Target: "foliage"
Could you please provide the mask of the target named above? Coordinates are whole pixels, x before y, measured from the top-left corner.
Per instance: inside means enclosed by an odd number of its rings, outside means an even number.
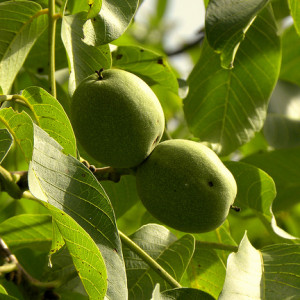
[[[163,42],[169,28],[165,18],[172,1],[157,1],[155,13],[150,19],[147,30],[143,31],[134,20],[143,1],[91,0],[82,1],[26,0],[9,1],[1,0],[0,5],[0,239],[0,299],[107,299],[114,300],[135,299],[139,300],[160,299],[296,299],[300,298],[300,104],[300,0],[205,0],[205,25],[198,40],[172,52],[166,50]],[[154,218],[143,206],[136,189],[135,169],[116,169],[101,164],[90,157],[76,139],[70,119],[70,101],[75,90],[85,78],[102,69],[116,68],[135,74],[148,84],[160,101],[166,121],[162,140],[185,139],[202,143],[214,150],[235,178],[238,188],[234,206],[225,222],[218,229],[208,232],[191,234],[170,228]],[[189,77],[183,79],[169,58],[184,53],[192,63]],[[164,206],[163,214],[169,215],[169,209]]]

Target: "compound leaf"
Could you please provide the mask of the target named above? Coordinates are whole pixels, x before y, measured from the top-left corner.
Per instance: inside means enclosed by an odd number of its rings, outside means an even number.
[[[76,141],[74,133],[70,122],[68,117],[60,103],[51,95],[46,91],[39,87],[29,87],[22,91],[22,96],[27,105],[32,112],[35,120],[40,127],[44,130],[60,144],[64,148],[64,153],[69,154],[76,157]]]
[[[238,189],[238,193],[235,200],[234,205],[240,207],[242,211],[250,208],[261,219],[268,229],[273,235],[276,234],[276,238],[286,242],[288,240],[295,240],[296,238],[290,235],[277,226],[275,218],[272,211],[272,205],[276,195],[276,190],[275,183],[269,175],[262,170],[254,166],[241,162],[226,162],[226,166],[232,173],[237,183]]]
[[[155,260],[173,277],[178,281],[179,281],[185,271],[194,251],[195,241],[192,235],[188,234],[177,240],[177,238],[168,230],[163,226],[155,224],[149,224],[143,226],[129,237]],[[123,249],[128,281],[129,298],[134,299],[149,299],[156,283],[160,283],[162,290],[170,289],[170,285],[165,281],[153,270],[136,254],[124,245]]]
[[[221,64],[223,68],[232,68],[234,59],[239,46],[241,42],[245,37],[247,31],[255,19],[257,15],[270,0],[253,0],[247,1],[225,0],[211,0],[208,5],[206,12],[205,25],[207,40],[210,45],[216,52],[221,53]]]
[[[0,164],[6,156],[10,149],[13,142],[13,138],[12,136],[7,129],[0,129]]]
[[[239,48],[235,61],[235,67],[230,70],[222,69],[218,63],[218,56],[209,46],[207,42],[204,43],[200,58],[188,80],[190,88],[188,96],[184,101],[184,111],[189,128],[194,135],[200,139],[214,144],[217,152],[221,155],[227,155],[252,138],[256,132],[262,128],[266,115],[267,106],[270,95],[277,81],[281,61],[280,43],[273,15],[269,6],[258,15]]]
[[[142,78],[149,86],[153,85],[158,84],[177,94],[178,92],[178,83],[176,77],[171,68],[168,64],[165,58],[158,54],[154,52],[141,47],[135,46],[119,46],[116,50],[112,52],[113,66],[130,72],[135,74]]]
[[[0,83],[4,94],[8,94],[15,78],[23,64],[30,50],[38,38],[47,27],[47,15],[40,13],[42,8],[39,4],[32,1],[8,1],[0,3],[0,34],[1,38],[0,45]]]
[[[83,79],[97,71],[98,71],[102,68],[106,69],[111,67],[111,57],[110,50],[108,45],[94,47],[86,44],[82,41],[83,35],[82,27],[86,19],[86,12],[82,12],[74,15],[64,16],[63,18],[61,35],[68,57],[70,65],[69,92],[72,95],[76,88]]]
[[[227,268],[226,277],[222,293],[218,299],[222,300],[233,299],[237,297],[241,298],[270,299],[297,299],[300,295],[300,280],[299,276],[300,268],[300,245],[276,244],[264,247],[260,251],[254,248],[249,241],[246,233],[239,246],[238,252],[230,254],[227,263]]]
[[[101,10],[99,14],[93,18],[86,21],[83,27],[84,37],[83,41],[87,44],[93,46],[97,46],[107,44],[115,40],[123,34],[129,25],[134,15],[138,5],[139,1],[137,0],[127,0],[121,2],[117,0],[103,0]]]
[[[32,154],[33,146],[33,124],[31,119],[28,114],[24,111],[20,113],[16,112],[11,108],[4,108],[0,110],[0,120],[6,127],[10,133],[13,137],[15,142],[16,142],[24,156],[27,162],[29,162],[31,158]]]
[[[289,4],[291,15],[293,18],[294,22],[294,26],[299,36],[300,34],[300,2],[297,0],[288,0]]]
[[[51,216],[47,215],[37,214],[22,214],[10,218],[1,223],[0,230],[0,234],[1,238],[3,238],[10,248],[14,251],[18,249],[28,247],[40,250],[48,251],[50,247],[52,238],[52,221]]]
[[[95,269],[93,274],[89,273],[92,268],[84,268],[85,276],[92,282],[99,282],[92,276],[100,276],[99,285],[102,285],[105,278],[105,265],[106,265],[108,277],[108,288],[107,295],[111,298],[120,298],[126,299],[127,290],[125,268],[122,253],[121,244],[118,233],[114,213],[111,204],[106,194],[101,186],[93,175],[86,167],[73,157],[61,153],[62,147],[38,126],[34,126],[34,147],[33,156],[29,171],[29,186],[31,191],[36,197],[49,203],[48,207],[64,239],[70,253],[79,263],[82,258],[87,258],[89,249],[93,250],[100,257],[99,247],[105,262],[99,262],[99,269]],[[83,244],[87,235],[91,237],[89,241],[98,247],[96,251],[94,246],[90,247]],[[80,254],[76,252],[76,243],[83,243],[80,248],[87,253]],[[77,236],[76,226],[81,226],[79,231]],[[94,266],[90,260],[89,265]],[[66,222],[63,218],[67,218]]]

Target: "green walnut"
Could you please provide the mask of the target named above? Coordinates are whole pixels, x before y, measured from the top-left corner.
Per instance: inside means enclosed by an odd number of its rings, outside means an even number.
[[[135,75],[126,71],[115,69],[108,69],[89,76],[80,83],[73,95],[71,105],[71,120],[75,134],[80,143],[86,152],[96,160],[106,165],[118,168],[130,168],[139,165],[151,152],[159,142],[163,133],[165,120],[163,111],[159,101],[154,93],[148,85],[141,79]]]
[[[166,225],[178,230],[186,232],[207,232],[215,229],[221,225],[227,217],[231,206],[233,203],[237,193],[237,186],[234,178],[230,171],[227,169],[219,158],[211,149],[199,143],[186,140],[175,139],[162,142],[156,147],[148,158],[138,167],[136,175],[138,193],[144,205],[149,212],[160,221]]]

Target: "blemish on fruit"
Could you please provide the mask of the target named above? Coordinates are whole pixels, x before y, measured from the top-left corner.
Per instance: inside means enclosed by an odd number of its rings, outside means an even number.
[[[144,49],[140,49],[140,52],[144,52]]]
[[[38,73],[42,73],[44,70],[45,69],[41,67],[40,66],[37,70]]]
[[[214,185],[212,181],[209,181],[208,184],[211,188],[213,185]]]
[[[117,60],[121,59],[123,56],[122,54],[118,54],[116,57]]]
[[[153,144],[154,145],[157,143],[160,137],[159,134],[154,141]]]

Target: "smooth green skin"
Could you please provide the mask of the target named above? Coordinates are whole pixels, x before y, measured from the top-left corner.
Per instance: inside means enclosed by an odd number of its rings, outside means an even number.
[[[209,148],[199,143],[186,140],[175,139],[161,142],[153,151],[144,163],[138,167],[136,176],[138,193],[144,205],[149,212],[161,222],[175,229],[186,232],[206,232],[214,230],[224,222],[228,215],[230,207],[233,203],[237,193],[237,186],[234,177],[224,165],[216,154]]]
[[[96,160],[106,165],[118,168],[130,168],[139,165],[151,152],[159,142],[163,133],[165,123],[164,114],[159,101],[154,93],[151,89],[142,79],[131,73],[122,70],[110,69],[102,72],[102,79],[96,73],[83,80],[73,94],[71,105],[71,120],[75,134],[80,143],[87,153]]]

